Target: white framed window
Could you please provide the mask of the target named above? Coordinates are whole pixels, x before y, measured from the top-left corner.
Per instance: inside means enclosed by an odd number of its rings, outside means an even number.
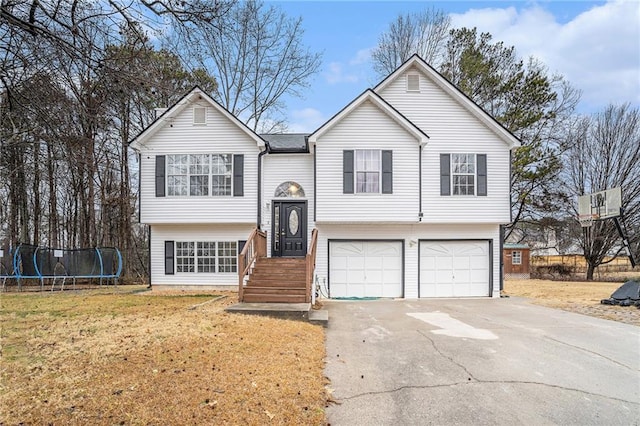
[[[188,273],[190,272],[194,272],[195,268],[195,261],[194,242],[176,242],[176,249],[175,253],[176,261],[176,272],[180,273],[184,272]]]
[[[181,154],[179,155],[167,155],[167,196],[231,196],[232,190],[233,154]]]
[[[202,273],[210,273],[215,272],[216,263],[215,252],[215,242],[197,242],[197,272]]]
[[[419,74],[415,73],[410,73],[408,74],[407,75],[407,91],[410,92],[419,92],[420,90],[420,83]]]
[[[195,106],[193,109],[193,124],[196,125],[205,125],[206,123],[206,115],[207,109],[208,108],[204,107]]]
[[[212,165],[211,169],[212,177],[212,189],[211,194],[216,196],[225,195],[232,195],[232,155],[228,154],[212,154]]]
[[[356,193],[379,193],[380,191],[381,150],[355,150],[355,159]]]
[[[186,196],[188,193],[189,155],[169,155],[167,158],[167,194],[170,196]]]
[[[184,242],[175,242],[175,255],[176,273],[237,273],[237,266],[238,244],[236,241],[190,241]]]
[[[520,251],[512,251],[512,265],[521,265],[522,263],[522,252]]]
[[[205,154],[191,154],[189,157],[189,195],[194,196],[205,196],[209,194],[209,156]]]
[[[217,252],[218,272],[228,273],[237,272],[237,242],[234,241],[230,242],[217,242]]]
[[[476,158],[475,154],[451,154],[452,195],[475,195],[476,177]]]

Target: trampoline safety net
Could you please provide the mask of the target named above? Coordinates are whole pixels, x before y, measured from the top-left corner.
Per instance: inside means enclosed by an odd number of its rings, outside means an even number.
[[[123,263],[120,251],[114,247],[106,247],[75,249],[58,249],[25,244],[20,244],[16,249],[3,249],[0,258],[0,276],[12,278],[36,278],[40,279],[64,277],[69,278],[96,278],[117,279],[121,275]]]

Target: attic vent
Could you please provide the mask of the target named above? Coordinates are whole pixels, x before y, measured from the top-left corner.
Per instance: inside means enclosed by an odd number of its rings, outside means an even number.
[[[206,108],[204,107],[194,107],[193,110],[193,123],[196,124],[206,124]]]
[[[407,91],[420,91],[420,84],[419,75],[417,74],[407,74]]]

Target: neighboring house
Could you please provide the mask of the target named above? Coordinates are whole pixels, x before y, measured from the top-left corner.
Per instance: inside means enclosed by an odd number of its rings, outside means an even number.
[[[310,135],[257,135],[197,87],[167,111],[130,143],[140,156],[140,221],[150,226],[151,278],[152,286],[238,286],[237,255],[254,228],[266,231],[267,258],[306,256],[314,227],[318,230],[315,282],[328,297],[430,297],[499,296],[501,277],[501,225],[510,223],[510,152],[520,145],[519,140],[416,55],[373,89],[367,90]]]
[[[504,278],[523,279],[530,279],[530,247],[524,244],[513,244],[505,243],[503,247]]]

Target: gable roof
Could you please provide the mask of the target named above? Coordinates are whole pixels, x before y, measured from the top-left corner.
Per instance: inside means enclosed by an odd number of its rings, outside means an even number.
[[[483,123],[503,140],[508,146],[511,149],[521,146],[520,140],[516,136],[459,89],[441,74],[432,67],[419,56],[414,54],[391,74],[376,86],[373,90],[379,92],[385,88],[398,77],[412,67],[416,67],[421,71],[432,81]]]
[[[257,134],[220,104],[208,95],[200,87],[196,86],[160,115],[148,126],[129,142],[129,146],[135,150],[139,150],[155,133],[171,122],[171,120],[181,113],[187,106],[198,100],[203,100],[207,102],[220,113],[235,124],[252,139],[256,142],[257,146],[263,148],[265,147],[265,141]]]
[[[318,137],[320,137],[353,111],[365,102],[370,101],[383,112],[395,121],[409,133],[413,135],[418,140],[421,145],[425,145],[430,137],[414,124],[376,93],[372,89],[368,89],[355,99],[320,127],[313,132],[308,138],[309,143],[316,143]]]

